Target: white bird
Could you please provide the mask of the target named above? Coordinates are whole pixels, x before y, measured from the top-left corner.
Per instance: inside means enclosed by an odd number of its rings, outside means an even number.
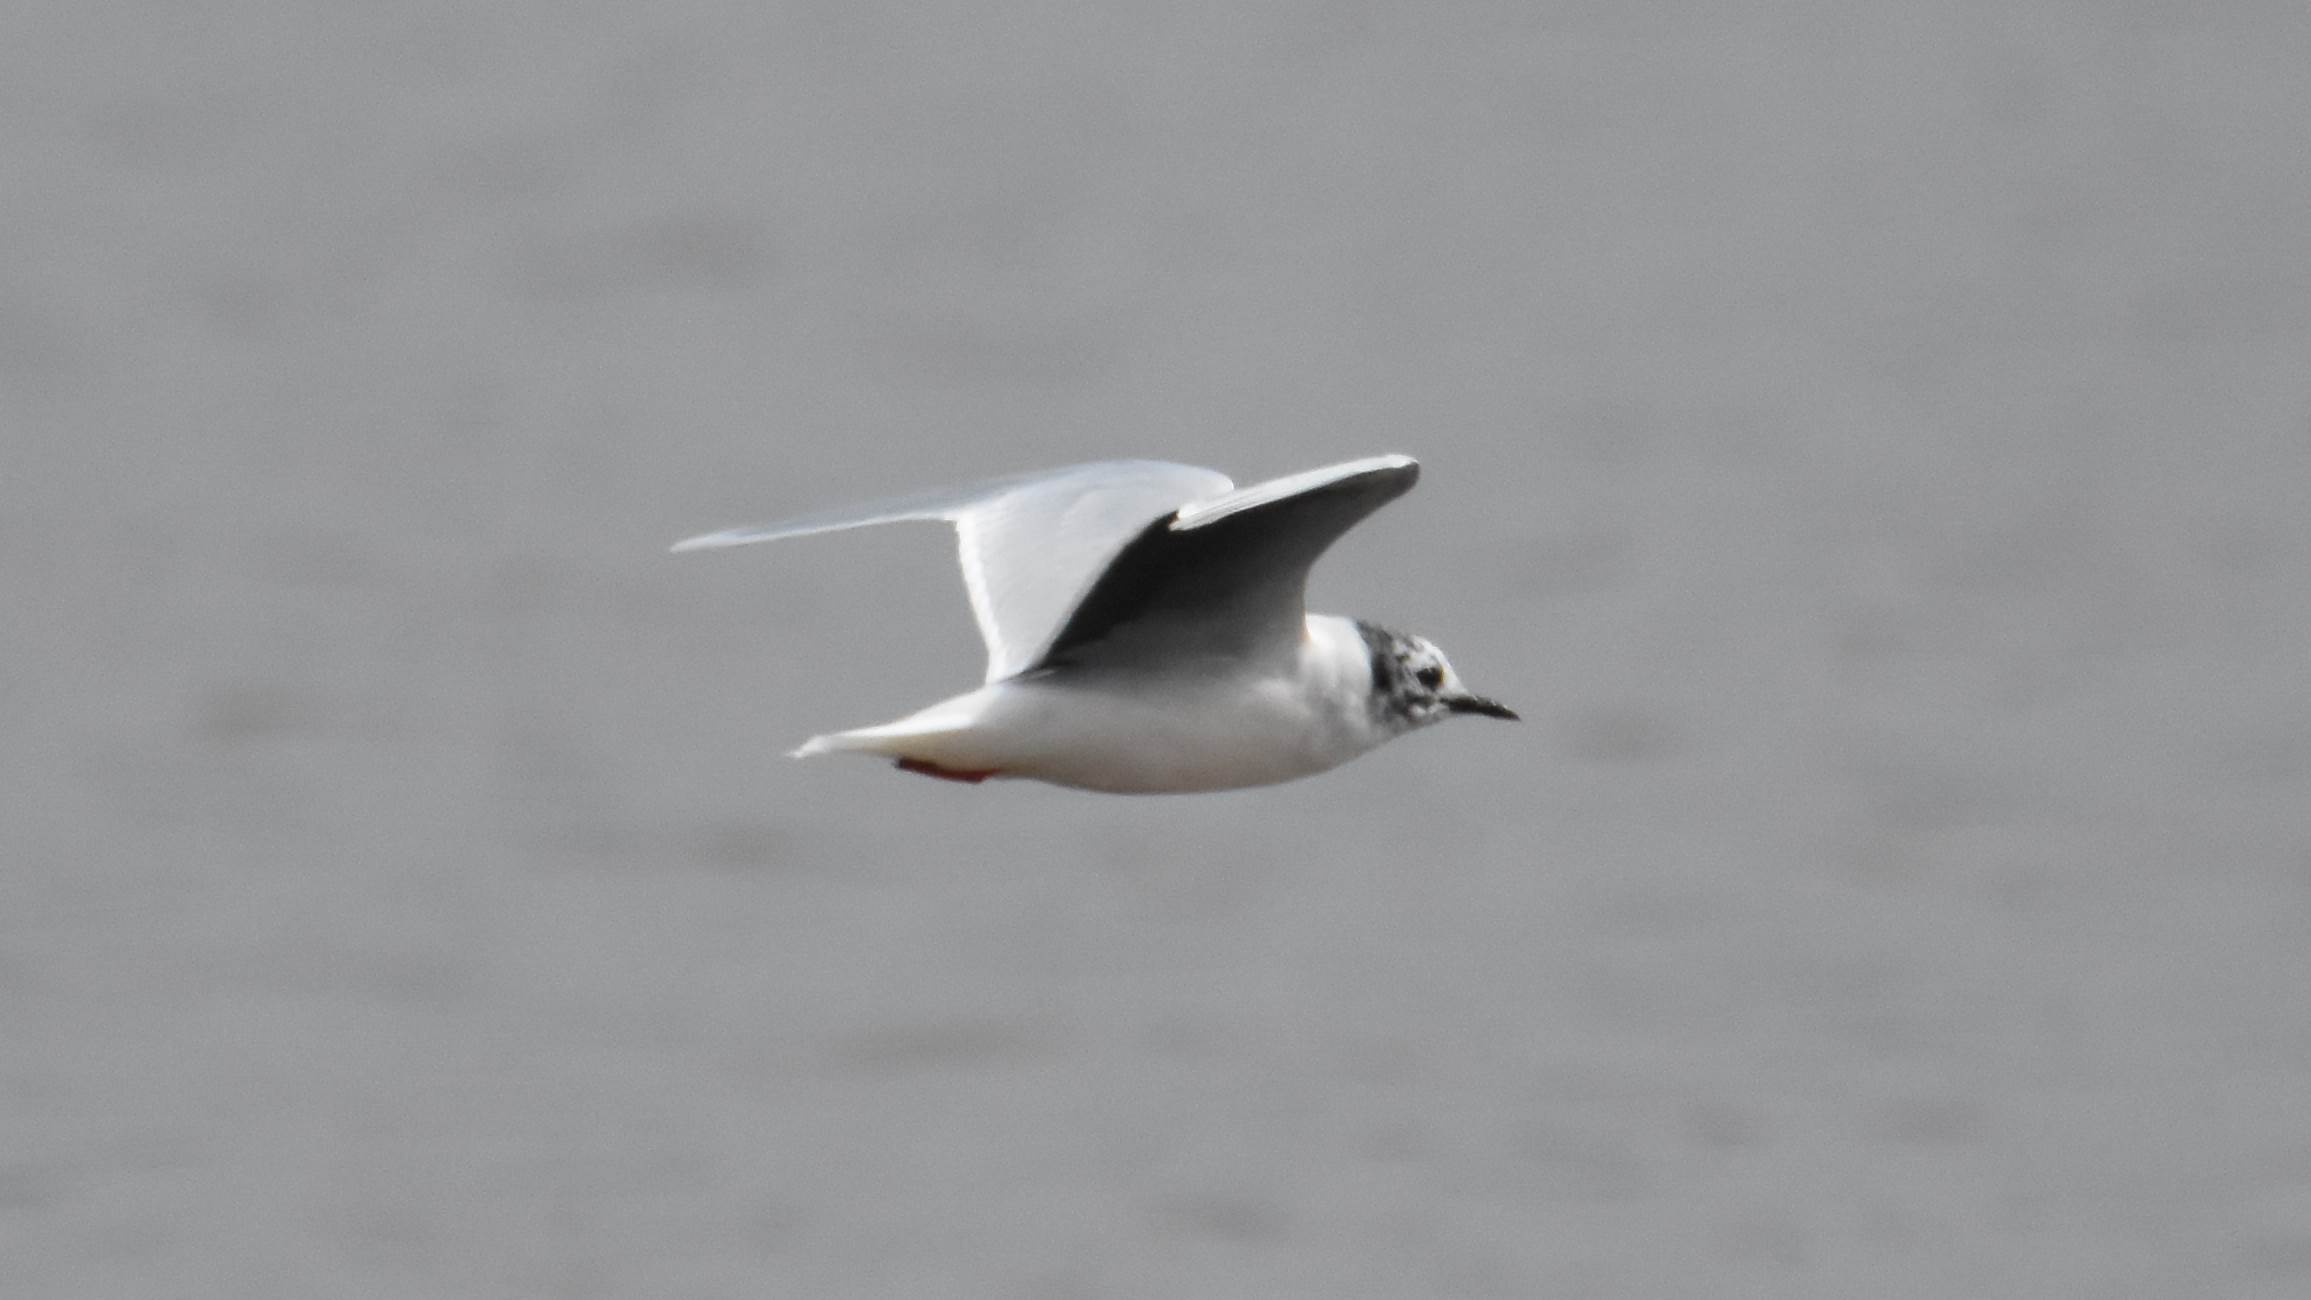
[[[1117,794],[1210,791],[1276,783],[1327,770],[1408,732],[1462,713],[1514,720],[1510,708],[1467,691],[1441,651],[1427,639],[1304,609],[1305,580],[1316,558],[1355,523],[1415,485],[1420,468],[1409,456],[1360,458],[1238,489],[1219,471],[1156,461],[1107,461],[1012,477],[689,538],[674,551],[726,547],[897,521],[946,521],[956,526],[964,581],[988,654],[984,685],[893,722],[813,737],[794,756],[846,751],[885,756],[903,770],[968,783],[1004,776]]]

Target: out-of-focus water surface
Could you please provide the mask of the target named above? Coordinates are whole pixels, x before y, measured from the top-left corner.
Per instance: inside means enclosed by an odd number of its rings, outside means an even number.
[[[34,5],[0,45],[0,799],[0,1253],[11,1297],[2304,1295],[2311,1285],[2311,30],[2296,5],[774,4],[679,0],[654,5]],[[1424,457],[1424,485],[1351,536],[1316,574],[1316,605],[1426,631],[1528,723],[1443,727],[1311,782],[1239,795],[1143,800],[939,783],[782,752],[811,732],[888,718],[974,680],[978,653],[944,538],[925,528],[670,559],[682,535],[856,497],[1076,459],[1151,454],[1258,476],[1391,449]]]

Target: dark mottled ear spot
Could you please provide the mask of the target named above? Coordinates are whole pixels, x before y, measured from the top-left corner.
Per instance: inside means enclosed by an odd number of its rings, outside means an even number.
[[[1396,648],[1394,635],[1370,622],[1358,620],[1355,625],[1366,646],[1369,655],[1373,690],[1376,694],[1385,695],[1391,691],[1396,678]]]

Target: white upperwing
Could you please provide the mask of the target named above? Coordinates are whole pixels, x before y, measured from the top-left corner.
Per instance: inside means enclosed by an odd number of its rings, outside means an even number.
[[[1157,461],[1108,461],[1002,478],[967,486],[935,490],[694,537],[671,548],[678,552],[734,546],[901,521],[946,521],[957,527],[959,558],[974,615],[988,652],[986,682],[1007,678],[1036,662],[1078,603],[1119,551],[1151,523],[1195,502],[1224,496],[1234,488],[1229,477],[1209,469]]]

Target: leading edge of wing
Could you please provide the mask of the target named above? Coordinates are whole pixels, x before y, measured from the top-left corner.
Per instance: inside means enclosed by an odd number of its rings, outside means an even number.
[[[897,522],[953,522],[964,512],[1021,488],[1057,486],[1064,479],[1086,488],[1127,481],[1193,475],[1204,491],[1218,496],[1233,485],[1216,471],[1161,461],[1113,460],[1014,474],[816,511],[763,524],[739,526],[683,539],[670,547],[671,554],[723,548]]]
[[[950,522],[957,513],[1035,476],[1017,475],[926,491],[812,512],[765,524],[741,526],[683,539],[669,549],[674,553],[730,547],[888,523],[913,521]]]
[[[1372,504],[1374,509],[1415,486],[1420,471],[1416,459],[1399,453],[1358,459],[1268,480],[1182,507],[1170,526],[1176,532],[1207,526],[1233,515],[1304,494],[1318,492],[1351,479],[1367,476],[1383,476],[1391,480],[1390,490]]]

